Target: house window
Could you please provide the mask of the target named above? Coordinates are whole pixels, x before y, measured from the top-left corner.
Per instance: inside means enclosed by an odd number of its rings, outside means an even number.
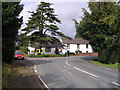
[[[79,49],[80,48],[78,43],[77,45],[77,49]]]
[[[86,48],[88,48],[88,44],[86,44]]]
[[[50,47],[46,47],[45,51],[47,52],[51,52],[51,48]]]
[[[67,44],[67,49],[70,49],[70,44]]]

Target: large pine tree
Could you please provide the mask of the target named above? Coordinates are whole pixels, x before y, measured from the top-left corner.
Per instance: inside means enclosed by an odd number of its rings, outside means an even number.
[[[45,45],[49,43],[49,42],[54,43],[55,43],[59,44],[59,40],[54,36],[57,36],[68,37],[66,36],[62,33],[59,30],[59,29],[56,24],[61,22],[57,17],[57,16],[54,11],[54,9],[50,7],[53,4],[45,2],[41,2],[38,6],[37,10],[34,12],[30,12],[31,14],[31,18],[30,16],[27,24],[27,27],[24,29],[22,30],[27,32],[25,33],[26,35],[26,37],[28,33],[33,32],[28,38],[29,38],[29,40],[34,47],[36,42],[40,44],[38,45],[37,43],[37,46],[41,47],[40,48]]]

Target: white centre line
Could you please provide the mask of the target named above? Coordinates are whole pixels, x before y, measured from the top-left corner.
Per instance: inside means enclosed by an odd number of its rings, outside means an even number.
[[[89,75],[93,76],[97,78],[99,78],[99,76],[93,74],[83,70],[76,67],[73,67],[77,70],[83,72]]]
[[[68,63],[68,61],[67,59],[66,63],[68,66],[72,66]]]
[[[110,68],[106,68],[104,69],[111,70]]]

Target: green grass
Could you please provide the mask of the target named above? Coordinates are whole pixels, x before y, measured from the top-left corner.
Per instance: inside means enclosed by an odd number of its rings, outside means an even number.
[[[26,76],[31,75],[31,71],[30,73],[26,67],[15,64],[14,63],[10,64],[3,63],[2,68],[2,84],[3,90],[6,88],[12,88],[10,87],[14,85],[18,82],[20,81],[15,81],[15,78],[20,76],[21,74],[25,76],[28,75]]]
[[[41,58],[46,57],[64,57],[64,55],[30,55],[27,57],[37,57]]]
[[[3,64],[2,67],[3,67],[2,70],[2,87],[10,87],[11,81],[10,82],[11,76],[11,66],[7,64]]]
[[[90,61],[90,63],[96,64],[102,66],[111,68],[116,69],[120,69],[120,64],[104,64],[97,61]]]

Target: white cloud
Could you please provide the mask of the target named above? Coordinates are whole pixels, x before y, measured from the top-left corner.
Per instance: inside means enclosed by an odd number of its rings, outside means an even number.
[[[80,21],[80,18],[78,17],[82,16],[81,8],[87,8],[87,2],[80,2],[81,1],[79,0],[79,2],[76,2],[78,0],[76,0],[73,2],[68,1],[70,2],[58,2],[59,0],[56,2],[55,2],[56,0],[46,0],[49,1],[54,1],[55,3],[54,2],[52,6],[55,10],[56,15],[57,14],[59,19],[61,20],[61,24],[57,24],[60,29],[60,31],[61,31],[66,35],[71,36],[69,37],[74,37],[75,35],[75,30],[76,32],[74,25],[74,21],[73,23],[72,19],[76,19],[76,20]],[[26,21],[27,23],[28,17],[30,17],[30,13],[26,12],[29,11],[35,11],[37,7],[37,5],[43,0],[32,0],[32,2],[29,2],[29,0],[22,0],[21,4],[24,4],[24,8],[20,15],[21,16],[23,16],[23,20],[24,24],[22,26],[23,29],[25,26]]]
[[[42,1],[51,2],[89,2],[91,0],[22,0],[22,2],[38,2]]]

